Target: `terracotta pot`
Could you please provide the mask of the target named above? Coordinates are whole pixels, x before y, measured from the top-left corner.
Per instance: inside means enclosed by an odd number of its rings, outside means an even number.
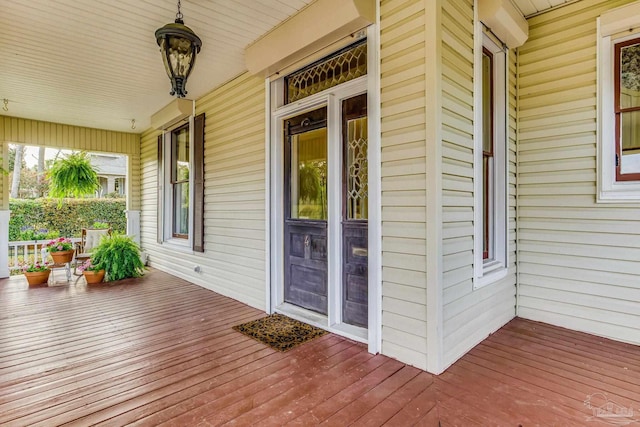
[[[30,286],[31,285],[40,285],[48,282],[50,273],[50,269],[45,271],[35,272],[25,272],[24,274]]]
[[[64,251],[50,252],[50,254],[55,264],[64,264],[70,262],[73,258],[74,250],[68,250]]]
[[[102,270],[96,271],[83,271],[83,275],[88,285],[89,284],[94,284],[101,283],[103,280],[105,275],[105,271],[103,268]]]

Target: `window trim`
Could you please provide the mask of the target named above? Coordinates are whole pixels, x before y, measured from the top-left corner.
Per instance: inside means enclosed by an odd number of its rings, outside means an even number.
[[[473,290],[478,289],[502,279],[507,275],[508,261],[507,241],[508,233],[508,166],[507,162],[508,150],[508,112],[509,76],[508,72],[509,51],[502,43],[484,29],[484,25],[478,21],[476,25],[474,80],[474,104],[475,108],[474,119],[474,271]],[[493,227],[490,233],[492,239],[493,253],[486,258],[484,253],[485,223],[484,216],[486,207],[483,198],[484,167],[482,73],[482,54],[487,51],[491,54],[494,68],[492,101],[493,109],[493,175],[492,184],[493,212],[491,212]]]
[[[611,28],[611,22],[606,22],[607,35],[603,35],[601,17],[597,17],[597,62],[598,66],[597,77],[597,126],[596,130],[597,158],[597,184],[596,203],[637,203],[640,199],[640,180],[617,180],[616,155],[617,148],[615,110],[616,95],[615,86],[615,45],[630,40],[640,37],[640,28],[634,28],[630,34],[628,26],[619,28],[620,31],[627,30],[623,33],[615,33],[616,30]],[[640,24],[640,15],[635,15],[639,24]]]

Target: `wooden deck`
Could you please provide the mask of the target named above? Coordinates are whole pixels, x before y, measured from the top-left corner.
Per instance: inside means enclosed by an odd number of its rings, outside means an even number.
[[[264,313],[164,273],[151,269],[144,278],[91,287],[79,284],[28,289],[24,278],[0,280],[0,426],[121,425],[209,426],[222,424],[247,425],[324,425],[453,426],[606,426],[622,419],[595,412],[596,408],[633,409],[629,425],[640,425],[640,373],[640,348],[517,318],[482,343],[444,373],[437,377],[383,356],[369,354],[363,345],[330,334],[281,354],[231,329],[233,325],[261,317]]]

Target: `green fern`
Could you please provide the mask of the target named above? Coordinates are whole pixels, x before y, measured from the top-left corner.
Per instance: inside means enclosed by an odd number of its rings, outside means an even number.
[[[100,186],[98,176],[85,152],[71,153],[65,158],[54,162],[49,172],[50,183],[49,184],[49,195],[55,198],[75,197],[78,198],[87,195],[93,194]]]
[[[130,236],[118,234],[107,235],[102,237],[99,244],[95,247],[91,254],[92,264],[98,268],[105,270],[105,281],[111,281],[120,280],[125,278],[140,277],[144,274],[144,265],[140,258],[140,250],[138,245],[134,242]]]

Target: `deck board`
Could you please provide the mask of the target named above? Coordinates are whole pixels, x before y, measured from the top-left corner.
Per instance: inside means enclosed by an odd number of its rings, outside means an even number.
[[[457,426],[518,425],[609,426],[584,404],[590,397],[594,406],[610,403],[637,410],[640,406],[640,347],[536,322],[516,318],[480,344],[438,377],[386,357],[367,353],[366,346],[331,333],[281,354],[231,329],[235,325],[265,316],[261,311],[151,268],[144,278],[88,287],[83,282],[30,288],[21,277],[0,280],[0,426],[121,426],[257,425],[262,426],[352,425],[363,426]],[[640,414],[633,420],[640,424]]]

